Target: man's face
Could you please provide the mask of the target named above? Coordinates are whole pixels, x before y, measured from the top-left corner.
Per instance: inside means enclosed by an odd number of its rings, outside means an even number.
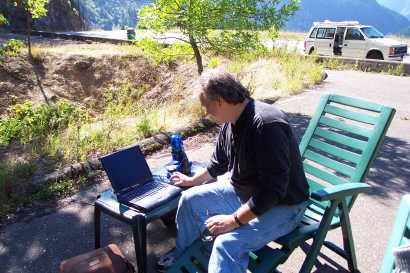
[[[214,101],[207,99],[203,91],[199,94],[199,98],[202,106],[205,108],[206,112],[205,114],[208,116],[211,116],[214,121],[218,123],[222,123],[226,122],[223,117],[223,112],[221,108],[222,104],[221,103],[220,98]]]

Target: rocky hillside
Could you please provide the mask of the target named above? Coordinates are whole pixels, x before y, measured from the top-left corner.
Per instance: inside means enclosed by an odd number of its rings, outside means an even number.
[[[48,16],[33,20],[32,25],[32,30],[40,30],[57,31],[82,30],[84,27],[84,21],[79,16],[78,11],[75,10],[70,0],[51,0],[47,7],[48,11]],[[15,30],[22,31],[26,29],[26,23],[25,14],[22,9],[12,6],[5,1],[0,1],[0,13],[4,14],[10,23],[10,26],[0,25],[0,31],[6,31]]]

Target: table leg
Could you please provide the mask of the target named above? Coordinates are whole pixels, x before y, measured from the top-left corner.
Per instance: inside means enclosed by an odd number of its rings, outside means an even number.
[[[94,235],[95,245],[95,249],[100,248],[100,234],[101,232],[100,223],[101,225],[100,220],[101,212],[98,206],[96,204],[94,207]]]
[[[146,221],[145,216],[136,216],[132,224],[133,233],[135,249],[138,271],[140,273],[146,273],[147,271],[147,262],[146,239]]]

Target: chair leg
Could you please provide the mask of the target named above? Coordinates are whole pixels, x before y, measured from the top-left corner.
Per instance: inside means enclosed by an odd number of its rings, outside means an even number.
[[[313,243],[307,256],[305,259],[301,269],[299,272],[302,273],[307,273],[311,272],[311,271],[322,246],[326,236],[334,214],[336,210],[337,206],[337,202],[332,202],[332,205],[326,209],[322,219],[323,219],[315,236],[313,240]]]
[[[355,253],[354,242],[351,227],[349,213],[347,209],[346,202],[344,199],[339,205],[339,209],[342,211],[341,220],[341,225],[343,237],[343,243],[349,270],[350,272],[354,272],[358,271],[357,261]]]
[[[101,233],[100,220],[101,212],[98,206],[95,205],[94,208],[94,233],[95,249],[100,248],[100,237]]]

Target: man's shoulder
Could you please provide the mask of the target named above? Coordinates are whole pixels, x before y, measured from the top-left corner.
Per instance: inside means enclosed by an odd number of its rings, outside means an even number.
[[[270,104],[265,103],[257,100],[255,100],[254,103],[255,110],[254,121],[258,126],[262,126],[267,124],[276,123],[288,124],[287,118],[285,114],[275,106]]]

